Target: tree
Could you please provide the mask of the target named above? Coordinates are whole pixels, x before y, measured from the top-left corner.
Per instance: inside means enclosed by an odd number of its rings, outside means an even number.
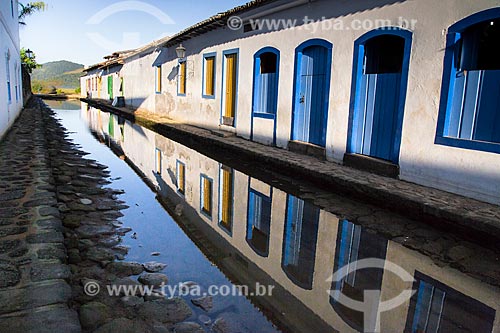
[[[29,58],[26,54],[26,49],[24,48],[22,48],[20,52],[21,61],[22,65],[24,65],[29,73],[31,74],[33,70],[34,69],[42,67],[41,65],[36,62],[36,57],[34,53],[33,53],[31,58]]]
[[[45,2],[41,1],[37,1],[35,2],[30,2],[25,5],[21,3],[19,3],[20,8],[19,13],[18,19],[20,25],[27,25],[24,21],[26,17],[31,15],[36,12],[45,10],[47,8],[47,4]]]

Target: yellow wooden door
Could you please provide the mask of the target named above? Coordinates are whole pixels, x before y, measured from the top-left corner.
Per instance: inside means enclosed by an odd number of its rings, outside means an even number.
[[[102,83],[102,77],[98,77],[97,82],[97,96],[99,99],[101,95]]]
[[[227,229],[231,230],[232,224],[232,219],[233,187],[233,179],[232,170],[223,166],[222,171],[222,211],[221,222]]]
[[[230,54],[226,56],[226,91],[225,102],[226,100],[225,107],[225,117],[235,117],[236,99],[236,80],[237,58],[237,54]]]

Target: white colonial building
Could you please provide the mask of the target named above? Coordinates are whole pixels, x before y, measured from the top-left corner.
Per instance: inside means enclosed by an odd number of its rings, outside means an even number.
[[[4,0],[0,2],[0,49],[2,57],[2,61],[0,64],[0,139],[17,117],[23,106],[21,66],[20,51],[18,13],[18,0]]]
[[[179,121],[208,128],[230,131],[246,139],[281,148],[312,151],[331,161],[384,172],[404,180],[499,204],[500,200],[500,13],[500,0],[463,1],[459,0],[385,0],[363,1],[321,0],[256,0],[205,20],[171,37],[133,52],[118,53],[104,63],[93,66],[82,80],[82,94],[95,98],[109,98],[122,94],[128,106],[166,115]]]

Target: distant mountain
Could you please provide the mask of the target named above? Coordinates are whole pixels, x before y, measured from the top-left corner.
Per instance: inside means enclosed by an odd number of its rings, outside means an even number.
[[[82,74],[82,72],[84,65],[63,60],[61,61],[56,61],[43,64],[41,68],[33,70],[32,76],[33,88],[34,91],[41,90],[45,91],[54,88],[59,89],[64,89],[75,90],[80,86],[79,79]]]

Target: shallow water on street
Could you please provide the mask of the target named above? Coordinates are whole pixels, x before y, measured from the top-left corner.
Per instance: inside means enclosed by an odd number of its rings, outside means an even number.
[[[79,103],[45,102],[54,109],[73,140],[93,159],[109,167],[111,187],[125,191],[119,198],[129,205],[120,221],[134,230],[122,239],[122,244],[131,247],[125,261],[159,261],[168,265],[163,271],[169,278],[169,285],[195,280],[205,291],[212,285],[229,287],[233,284],[273,286],[272,295],[234,296],[214,296],[212,309],[207,312],[191,304],[191,297],[186,298],[196,314],[188,320],[202,323],[207,315],[213,321],[222,316],[230,326],[228,332],[353,332],[373,329],[378,322],[381,332],[489,332],[500,325],[500,319],[497,313],[500,308],[500,266],[497,253],[453,235],[449,235],[396,214],[351,200],[313,187],[304,182],[275,175],[258,166],[249,166],[230,156],[220,161],[124,119]],[[389,306],[387,300],[394,300],[404,290],[412,292],[397,304]],[[366,320],[357,307],[361,303],[367,306],[362,309],[376,315]],[[378,291],[376,299],[370,303],[367,291]],[[357,301],[358,305],[348,304],[339,294]],[[343,267],[349,270],[332,278],[332,274]]]

